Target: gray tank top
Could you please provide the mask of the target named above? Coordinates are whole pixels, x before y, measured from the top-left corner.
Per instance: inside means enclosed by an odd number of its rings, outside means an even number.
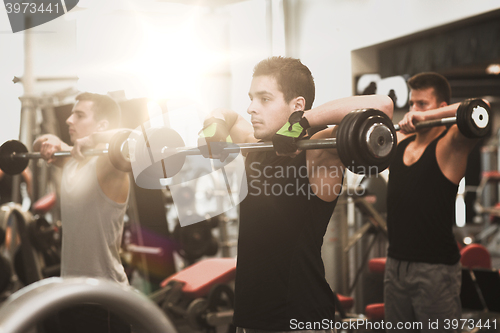
[[[78,161],[72,158],[67,162],[63,169],[61,187],[62,240],[61,276],[83,276],[110,279],[124,285],[128,285],[128,281],[120,259],[119,253],[123,230],[124,219],[127,203],[117,203],[105,195],[98,182],[96,170],[96,164],[98,157],[96,156],[78,170]]]

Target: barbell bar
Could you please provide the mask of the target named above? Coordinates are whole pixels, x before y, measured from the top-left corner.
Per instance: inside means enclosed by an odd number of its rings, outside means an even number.
[[[14,152],[13,154],[12,152],[11,158],[16,159],[18,158],[23,159],[41,159],[42,157],[40,153],[36,152],[18,153]],[[85,150],[81,152],[85,156],[95,156],[104,155],[108,154],[108,149],[92,149],[88,150]],[[52,156],[55,157],[70,157],[72,156],[70,151],[59,151],[54,153]]]
[[[454,117],[450,117],[420,122],[415,124],[416,129],[428,128],[432,127],[457,124],[460,131],[464,136],[471,138],[479,138],[487,135],[491,127],[490,115],[491,111],[489,106],[481,99],[471,98],[472,99],[467,99],[461,102]],[[399,124],[395,124],[394,127],[396,131],[400,130]]]

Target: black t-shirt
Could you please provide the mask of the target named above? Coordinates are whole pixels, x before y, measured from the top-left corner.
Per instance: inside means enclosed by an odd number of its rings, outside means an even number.
[[[335,307],[333,293],[325,278],[325,272],[321,254],[321,248],[325,232],[337,201],[325,202],[313,194],[309,184],[305,152],[301,152],[296,158],[276,156],[275,152],[249,153],[245,162],[248,188],[248,194],[240,205],[240,219],[235,296],[234,324],[239,327],[266,330],[291,330],[291,321],[318,322],[325,320],[334,320]]]
[[[436,157],[436,143],[447,133],[445,132],[429,144],[418,161],[410,166],[406,166],[403,161],[404,152],[409,143],[414,140],[415,136],[407,138],[398,144],[396,157],[391,164],[389,176],[387,204],[387,220],[389,241],[388,256],[395,259],[415,262],[436,263],[452,265],[458,262],[460,258],[458,247],[453,235],[453,226],[455,222],[455,203],[458,186],[444,176],[438,165]]]

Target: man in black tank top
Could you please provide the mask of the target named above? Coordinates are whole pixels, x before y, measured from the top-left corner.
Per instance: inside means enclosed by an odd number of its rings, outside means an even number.
[[[274,57],[262,61],[255,67],[249,95],[251,101],[247,111],[250,116],[251,124],[242,115],[230,110],[215,109],[205,121],[203,133],[208,144],[207,156],[218,159],[217,142],[226,141],[229,134],[234,143],[247,143],[273,140],[276,152],[249,153],[245,161],[248,194],[240,205],[240,222],[237,269],[235,287],[235,302],[234,323],[238,331],[248,333],[274,331],[310,330],[332,332],[334,328],[334,305],[333,294],[326,280],[321,254],[321,247],[324,235],[342,185],[344,168],[335,149],[311,150],[298,152],[295,141],[307,135],[305,129],[321,126],[325,128],[312,135],[312,139],[335,137],[335,128],[325,126],[339,123],[346,114],[355,109],[374,108],[381,110],[392,118],[393,102],[388,96],[375,95],[350,97],[332,101],[312,109],[314,97],[314,83],[310,70],[297,59]]]
[[[454,319],[460,320],[461,314],[460,294],[461,278],[460,254],[452,230],[455,220],[455,201],[459,182],[464,177],[468,156],[478,140],[464,137],[455,124],[448,129],[444,126],[416,130],[414,125],[422,121],[455,116],[459,104],[448,105],[450,101],[451,90],[447,79],[436,73],[421,73],[413,77],[408,81],[411,91],[410,102],[410,111],[400,123],[401,130],[398,134],[398,148],[396,157],[390,167],[387,204],[388,208],[388,228],[389,240],[388,257],[385,272],[385,320],[392,323],[392,330],[397,331],[407,330],[410,325],[416,330],[434,332],[453,331],[447,329]],[[433,325],[438,322],[438,329]]]

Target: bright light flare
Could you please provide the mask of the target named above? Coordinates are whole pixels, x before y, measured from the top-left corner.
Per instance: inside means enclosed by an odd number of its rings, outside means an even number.
[[[220,45],[211,46],[212,39],[217,36],[203,35],[203,24],[207,24],[202,14],[195,12],[185,19],[174,22],[154,13],[129,11],[125,13],[114,13],[91,18],[83,18],[78,30],[81,67],[79,90],[85,90],[105,92],[119,90],[124,90],[128,98],[148,97],[153,99],[186,98],[201,102],[201,86],[207,75],[217,71],[228,62],[229,56]],[[97,53],[96,50],[105,50]]]

